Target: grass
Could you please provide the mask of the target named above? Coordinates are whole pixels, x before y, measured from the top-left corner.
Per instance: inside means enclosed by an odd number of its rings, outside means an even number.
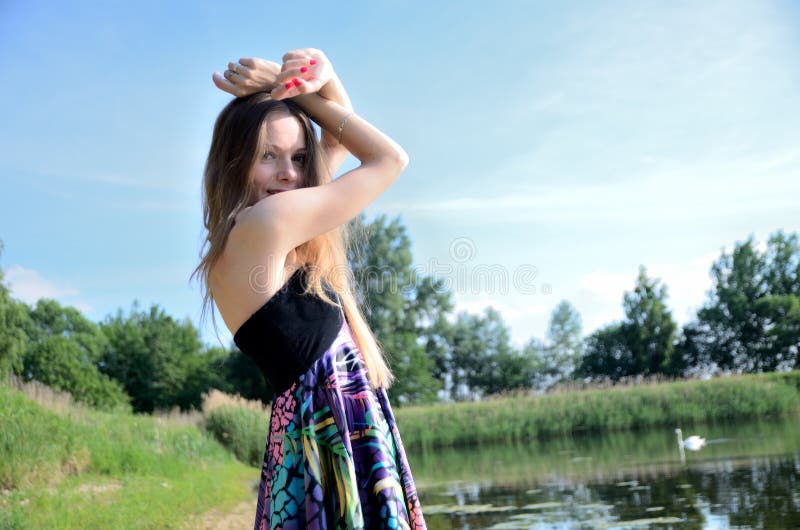
[[[394,411],[404,445],[409,448],[430,448],[540,439],[583,432],[634,430],[658,426],[679,426],[742,419],[760,419],[798,412],[800,404],[800,372],[736,376],[718,379],[669,382],[552,393],[538,396],[512,394],[478,402],[399,407]]]
[[[188,518],[215,508],[223,513],[243,501],[255,498],[259,470],[240,462],[208,433],[196,425],[197,416],[172,417],[102,412],[74,404],[62,394],[38,388],[14,388],[21,385],[0,384],[0,528],[183,528]],[[218,394],[208,401],[209,411],[224,404]],[[265,421],[262,429],[265,435],[267,426]]]
[[[203,514],[212,509],[222,514],[254,498],[268,425],[269,410],[260,404],[214,391],[204,397],[203,410],[187,414],[174,411],[145,415],[104,412],[73,403],[69,396],[36,384],[11,381],[0,385],[0,528],[182,528],[198,526]],[[482,402],[398,407],[394,410],[404,444],[409,450],[543,439],[580,432],[616,431],[766,418],[796,413],[800,404],[800,371],[724,378],[559,391],[539,396],[519,393],[493,397]]]

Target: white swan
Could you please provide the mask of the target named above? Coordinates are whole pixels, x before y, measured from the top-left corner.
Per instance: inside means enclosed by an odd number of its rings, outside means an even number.
[[[706,439],[702,437],[694,435],[690,436],[684,441],[682,437],[682,432],[680,428],[676,428],[675,431],[677,435],[678,439],[678,445],[692,451],[697,451],[706,445]]]

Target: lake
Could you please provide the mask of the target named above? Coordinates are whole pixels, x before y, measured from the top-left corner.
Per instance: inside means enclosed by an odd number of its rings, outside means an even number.
[[[682,425],[684,438],[694,434],[707,438],[707,445],[697,452],[685,450],[682,462],[674,428],[650,429],[646,431],[586,435],[522,444],[407,452],[429,529],[483,529],[668,528],[695,529],[760,528],[800,528],[800,417],[779,420],[689,427]]]

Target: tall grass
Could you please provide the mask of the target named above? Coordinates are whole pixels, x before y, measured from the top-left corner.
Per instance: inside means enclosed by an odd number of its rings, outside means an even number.
[[[264,455],[270,411],[269,406],[265,406],[259,401],[252,401],[236,396],[231,396],[215,390],[204,399],[205,428],[218,441],[232,452],[241,461],[254,466],[260,466]]]
[[[399,407],[394,411],[404,446],[426,448],[468,445],[495,442],[510,442],[590,431],[633,430],[662,425],[678,426],[726,420],[761,418],[797,412],[800,405],[800,376],[797,372],[738,376],[704,381],[697,380],[567,392],[563,391],[539,396],[515,395],[471,403]]]
[[[212,507],[224,509],[254,497],[253,480],[257,484],[258,474],[251,467],[236,461],[232,454],[191,422],[197,413],[159,417],[118,412],[103,412],[73,403],[68,394],[51,391],[40,384],[0,384],[0,528],[179,528],[190,515],[202,513]],[[221,396],[215,396],[211,401],[225,401]]]

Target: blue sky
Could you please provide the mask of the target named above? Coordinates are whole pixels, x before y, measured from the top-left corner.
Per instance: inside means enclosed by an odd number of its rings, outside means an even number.
[[[800,231],[800,4],[793,2],[401,2],[302,3],[240,2],[233,7],[217,2],[45,2],[13,0],[0,3],[0,52],[1,82],[0,235],[5,247],[0,263],[15,297],[32,303],[42,295],[79,308],[96,322],[138,300],[141,308],[157,302],[171,315],[199,323],[201,296],[197,283],[188,283],[203,239],[200,198],[201,175],[215,117],[231,96],[214,88],[210,74],[241,56],[259,56],[278,62],[286,50],[314,46],[327,53],[360,114],[402,144],[412,161],[398,181],[367,209],[367,215],[399,215],[409,231],[417,270],[442,276],[453,286],[458,310],[477,312],[491,304],[502,312],[516,344],[544,335],[551,310],[564,298],[581,312],[585,334],[622,317],[622,295],[633,287],[639,264],[666,284],[676,320],[683,324],[704,301],[711,284],[709,269],[722,250],[752,234],[761,244],[775,230]],[[475,282],[475,266],[512,279],[519,271],[536,271],[523,287]],[[209,322],[202,330],[204,342],[216,342]],[[222,342],[229,343],[230,335],[219,318]],[[356,167],[351,156],[343,169]]]

